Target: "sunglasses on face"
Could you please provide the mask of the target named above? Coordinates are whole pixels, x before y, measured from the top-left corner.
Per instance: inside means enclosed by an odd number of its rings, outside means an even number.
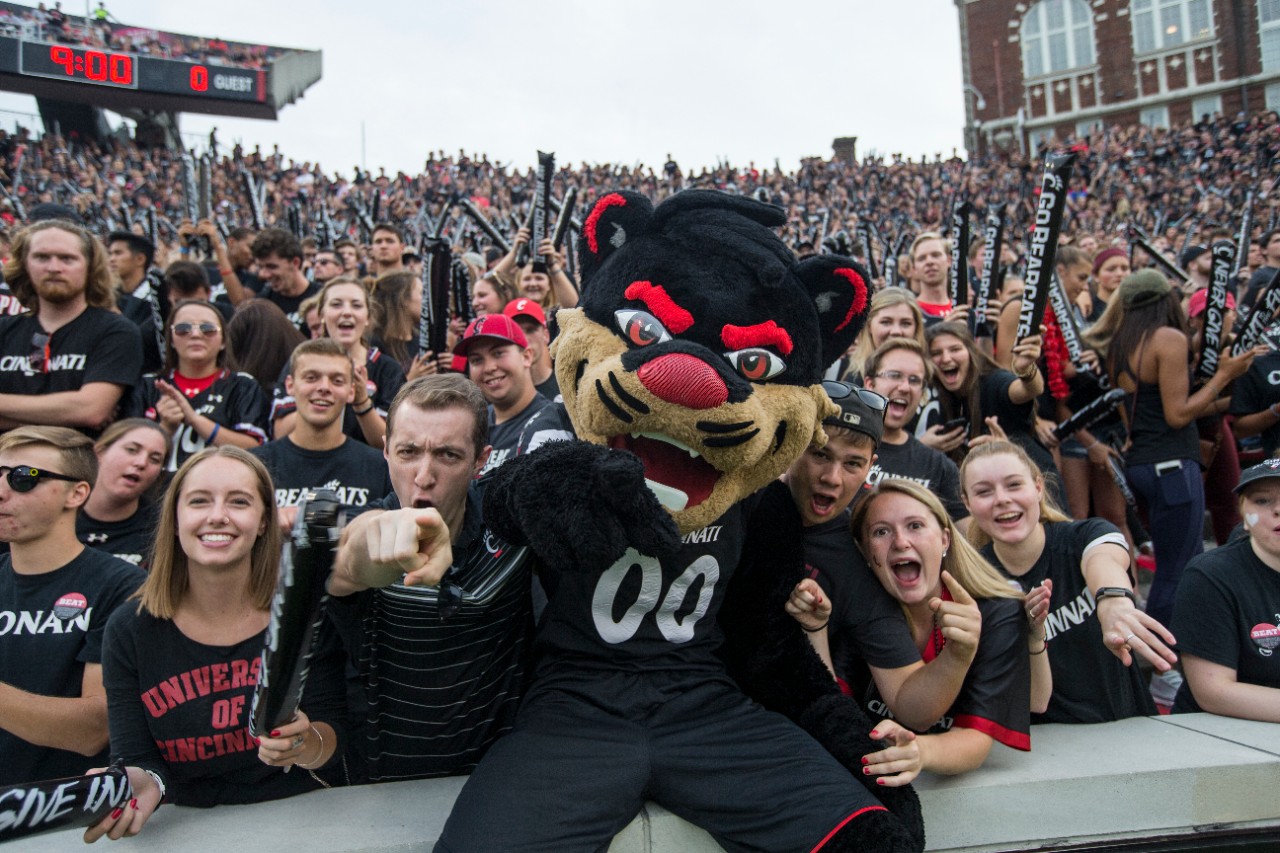
[[[181,337],[186,337],[196,333],[203,337],[208,337],[218,333],[219,327],[213,323],[203,323],[195,324],[187,322],[175,324],[172,328],[174,335]]]
[[[71,482],[81,482],[79,478],[55,473],[45,470],[23,465],[17,466],[0,466],[0,476],[5,476],[11,489],[18,493],[26,493],[32,491],[41,480],[47,479]]]
[[[878,393],[844,382],[832,380],[823,380],[822,385],[823,389],[833,402],[845,399],[855,394],[863,404],[878,412],[884,412],[887,407],[887,399]]]

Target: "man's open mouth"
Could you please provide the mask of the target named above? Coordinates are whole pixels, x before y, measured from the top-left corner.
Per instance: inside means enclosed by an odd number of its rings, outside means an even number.
[[[613,436],[608,440],[611,448],[628,450],[637,455],[644,466],[647,483],[667,510],[677,512],[698,505],[708,498],[722,474],[693,449],[666,436],[655,433],[636,433]]]

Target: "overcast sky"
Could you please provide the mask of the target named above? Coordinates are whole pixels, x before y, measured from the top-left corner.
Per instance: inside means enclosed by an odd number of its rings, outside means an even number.
[[[962,145],[963,108],[957,13],[953,0],[826,0],[638,0],[494,0],[478,2],[393,0],[285,3],[274,0],[220,0],[214,3],[108,0],[109,11],[126,24],[323,51],[324,73],[301,101],[283,109],[275,122],[184,114],[182,131],[203,136],[216,124],[220,143],[278,144],[285,155],[346,173],[362,159],[369,167],[418,172],[428,149],[481,151],[502,162],[534,163],[536,149],[555,151],[559,162],[643,162],[658,168],[670,152],[685,168],[728,160],[794,168],[802,156],[830,156],[834,137],[857,136],[860,155],[872,150],[930,156]],[[34,98],[0,92],[0,109],[36,113]],[[80,0],[63,0],[68,12],[84,12]],[[15,116],[0,112],[0,124],[12,128]]]

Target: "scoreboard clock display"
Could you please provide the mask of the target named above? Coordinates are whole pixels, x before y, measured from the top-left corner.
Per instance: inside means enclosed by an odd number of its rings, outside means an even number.
[[[267,97],[266,71],[163,59],[123,52],[81,46],[22,40],[9,37],[0,37],[0,71],[94,86],[190,97],[263,103]]]

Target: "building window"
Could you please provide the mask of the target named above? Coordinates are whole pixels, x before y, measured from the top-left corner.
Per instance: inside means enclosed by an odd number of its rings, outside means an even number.
[[[1088,120],[1078,121],[1075,126],[1075,135],[1077,139],[1083,140],[1087,140],[1092,133],[1102,129],[1103,123],[1101,119],[1096,118]]]
[[[1280,83],[1269,83],[1265,88],[1265,105],[1267,110],[1276,111],[1280,112]]]
[[[1192,101],[1192,120],[1196,122],[1200,121],[1203,117],[1207,116],[1212,119],[1216,115],[1221,112],[1222,107],[1221,95],[1199,96]]]
[[[1139,54],[1176,46],[1189,42],[1213,36],[1213,26],[1209,0],[1131,0],[1131,16],[1134,33],[1135,51]]]
[[[1259,0],[1258,7],[1262,68],[1264,72],[1272,72],[1280,69],[1280,0]]]
[[[1029,9],[1023,20],[1020,39],[1022,45],[1024,78],[1034,78],[1094,64],[1095,58],[1093,25],[1090,7],[1084,0],[1040,0]]]
[[[1165,106],[1143,108],[1140,113],[1139,124],[1153,129],[1160,128],[1166,129],[1170,127],[1168,107]]]

